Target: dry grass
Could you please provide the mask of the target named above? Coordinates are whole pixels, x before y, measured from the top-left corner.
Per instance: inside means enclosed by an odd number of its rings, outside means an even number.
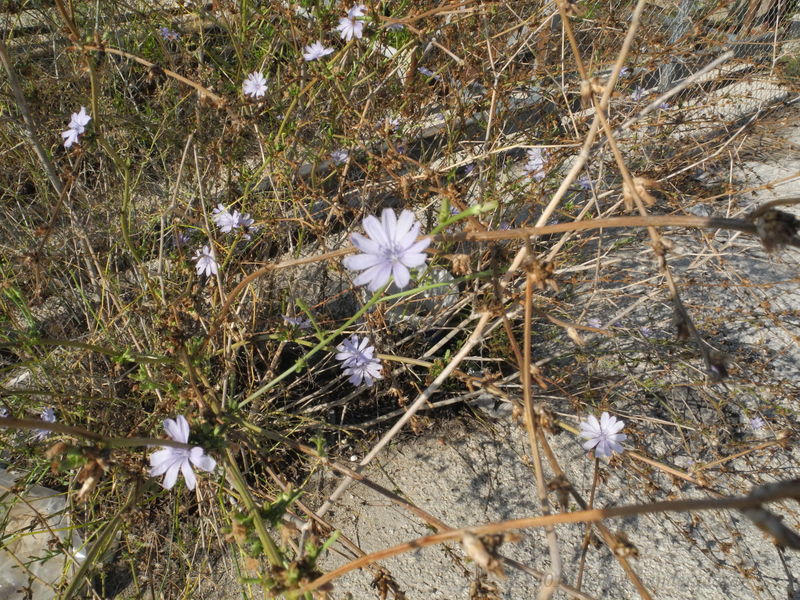
[[[403,428],[419,433],[482,393],[512,404],[529,436],[531,465],[542,513],[524,526],[591,520],[642,598],[650,596],[617,537],[601,524],[608,512],[575,513],[603,480],[575,492],[564,513],[556,498],[570,484],[547,439],[558,429],[576,433],[577,419],[606,410],[626,419],[627,451],[606,467],[632,473],[629,504],[665,498],[654,480],[670,477],[710,497],[702,507],[759,510],[764,498],[728,499],[759,484],[797,478],[796,468],[768,470],[790,454],[788,431],[796,427],[796,323],[790,267],[767,266],[769,277],[734,261],[740,251],[762,261],[763,224],[747,216],[746,194],[791,180],[748,183],[732,174],[747,159],[771,160],[792,150],[777,132],[786,114],[769,108],[797,91],[789,14],[776,14],[769,3],[701,2],[683,17],[679,2],[444,2],[385,1],[368,4],[364,39],[344,43],[333,29],[349,6],[318,2],[158,2],[46,3],[18,0],[1,13],[9,69],[3,83],[0,182],[0,403],[10,415],[0,433],[0,461],[67,495],[71,518],[95,554],[57,586],[59,596],[111,597],[126,587],[132,596],[192,597],[199,578],[223,557],[233,558],[246,595],[260,586],[274,594],[324,589],[314,559],[338,524],[324,517],[330,502],[315,507],[294,496],[320,468],[343,476],[332,502],[357,475],[336,461],[351,443],[367,446],[359,470]],[[434,239],[427,274],[420,273],[410,293],[369,295],[342,265],[350,233],[383,207],[412,209]],[[215,456],[220,467],[190,494],[182,484],[166,492],[147,473],[146,439],[136,449],[128,438],[158,438],[163,418],[189,417],[193,443]],[[336,344],[353,331],[370,337],[382,359],[384,379],[370,389],[351,386],[334,357]],[[252,239],[219,232],[211,212],[220,203],[255,217]],[[574,582],[577,574],[558,571],[562,548],[553,530],[545,528],[551,561],[541,597]],[[79,144],[65,151],[59,134],[82,105],[93,118]],[[198,278],[191,255],[203,243],[215,248],[220,274]],[[53,406],[58,420],[47,443],[34,441],[28,421]],[[253,70],[265,73],[269,90],[257,101],[242,96],[241,81]],[[531,148],[544,148],[544,178],[535,178],[522,167]],[[336,50],[320,61],[303,62],[303,47],[318,39]],[[405,506],[448,538],[464,538],[421,507]],[[497,558],[470,537],[472,558],[492,572]],[[758,478],[725,466],[742,455],[764,470]],[[74,493],[99,464],[102,475],[80,503]],[[762,418],[766,434],[754,439],[741,424]],[[285,325],[286,314],[312,320],[308,331]],[[601,229],[570,224],[634,216]],[[638,504],[616,515],[674,508]],[[391,577],[382,574],[383,590],[400,598]],[[786,529],[772,529],[783,545],[794,543]],[[49,459],[44,452],[58,440],[65,443]],[[176,31],[178,40],[164,39],[160,26]],[[730,48],[718,67],[698,73]],[[340,165],[331,156],[340,149],[349,153]],[[339,536],[354,557],[364,552]],[[798,497],[787,484],[776,495]],[[730,35],[749,44],[727,46]],[[796,246],[792,221],[786,239]],[[702,221],[711,214],[731,221]]]

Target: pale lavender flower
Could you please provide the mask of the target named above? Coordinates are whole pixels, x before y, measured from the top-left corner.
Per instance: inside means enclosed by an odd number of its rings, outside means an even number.
[[[750,419],[749,419],[748,423],[751,429],[755,431],[762,429],[766,424],[764,420],[760,416],[756,416]]]
[[[8,418],[9,414],[8,410],[4,407],[0,407],[0,418]]]
[[[254,222],[249,213],[241,213],[237,210],[234,211],[234,216],[236,220],[236,226],[242,228],[251,228]]]
[[[405,28],[404,24],[400,23],[392,23],[386,27],[387,30],[392,31],[400,31],[404,29]]]
[[[660,109],[663,110],[668,110],[671,108],[670,104],[666,102],[662,102],[659,106]]]
[[[376,122],[376,126],[380,129],[388,128],[389,131],[397,131],[401,123],[401,119],[396,115],[388,115]]]
[[[196,263],[196,270],[198,275],[204,274],[208,277],[218,274],[218,265],[213,250],[206,245],[202,246],[202,248],[197,250],[194,256]]]
[[[623,67],[620,69],[619,76],[620,78],[625,77],[626,77],[630,74],[631,70],[627,67]]]
[[[542,148],[531,148],[527,150],[527,161],[523,168],[524,171],[536,181],[540,181],[544,179],[546,175],[544,167],[546,160],[544,152]]]
[[[180,37],[178,33],[165,26],[159,27],[159,32],[163,39],[167,41],[177,41]]]
[[[311,323],[310,319],[299,316],[281,315],[285,325],[297,328],[298,329],[308,329],[311,327]]]
[[[265,78],[261,72],[251,72],[246,78],[243,83],[243,93],[248,96],[255,98],[259,98],[265,95],[267,88],[267,83]]]
[[[352,335],[349,339],[345,340],[337,347],[336,359],[340,361],[345,375],[349,376],[349,382],[356,387],[361,385],[362,381],[370,388],[374,380],[382,378],[381,372],[382,368],[380,361],[374,357],[375,350],[366,337],[360,338],[356,335]]]
[[[78,137],[85,133],[86,126],[91,119],[91,118],[86,112],[86,108],[82,106],[78,113],[73,113],[67,129],[61,134],[64,139],[64,146],[69,149],[73,144],[78,142]]]
[[[425,76],[436,79],[439,79],[440,76],[430,69],[426,67],[422,66],[423,67],[418,67],[418,72],[419,72]]]
[[[588,177],[584,175],[577,180],[577,182],[584,191],[590,191],[591,189],[591,181]]]
[[[374,347],[369,344],[369,339],[366,337],[361,338],[354,334],[347,339],[341,342],[336,348],[337,352],[335,358],[343,363],[345,367],[370,361],[374,359]]]
[[[340,165],[345,163],[349,157],[349,151],[342,149],[332,151],[330,155],[332,160],[335,164]]]
[[[228,233],[238,229],[245,230],[244,239],[251,239],[248,230],[252,231],[254,221],[248,212],[244,214],[235,209],[231,213],[223,204],[218,204],[216,208],[212,211],[212,219],[219,228],[222,233]]]
[[[196,485],[196,477],[192,469],[192,465],[206,472],[212,472],[216,466],[216,460],[206,455],[202,447],[196,446],[190,449],[170,447],[164,447],[150,455],[150,467],[149,476],[156,477],[166,473],[162,485],[167,489],[171,489],[177,481],[179,472],[183,474],[188,489],[193,490]],[[188,444],[190,430],[189,425],[184,416],[178,415],[176,420],[166,419],[163,424],[165,431],[173,441]]]
[[[630,100],[638,101],[648,94],[641,86],[637,86],[630,96]]]
[[[176,231],[174,235],[174,241],[177,248],[182,248],[186,246],[189,242],[191,237],[189,232],[180,231]]]
[[[347,17],[353,19],[359,18],[365,16],[366,10],[366,6],[363,4],[356,4],[348,10]]]
[[[40,415],[40,419],[45,422],[50,423],[56,422],[56,417],[54,409],[52,407],[48,407],[43,409]],[[34,437],[37,441],[41,441],[49,436],[51,432],[49,430],[41,429],[37,429],[34,433]]]
[[[86,113],[86,107],[81,106],[80,112],[71,114],[71,119],[68,127],[71,129],[75,129],[81,134],[85,132],[85,127],[92,118]]]
[[[589,318],[587,322],[588,325],[595,328],[601,328],[602,324],[601,320],[597,318]]]
[[[379,380],[383,378],[381,373],[382,367],[380,361],[376,360],[372,360],[362,364],[344,368],[343,373],[348,377],[348,381],[354,386],[358,387],[363,382],[368,388],[373,385],[374,380]]]
[[[614,452],[621,453],[625,450],[619,443],[626,439],[627,435],[619,432],[624,428],[624,422],[603,411],[599,421],[594,415],[590,415],[586,420],[580,423],[581,430],[579,435],[587,440],[582,445],[584,449],[588,451],[594,449],[596,457],[611,457]]]
[[[326,47],[319,41],[315,41],[314,43],[304,47],[304,51],[303,56],[306,62],[316,60],[333,53],[333,48]]]
[[[237,227],[237,221],[233,214],[221,203],[212,211],[212,219],[219,228],[222,233],[228,233]]]
[[[353,9],[350,10],[347,17],[340,17],[339,24],[335,29],[340,32],[341,38],[348,42],[354,38],[359,39],[363,38],[363,31],[364,23],[357,17],[353,17],[349,16]]]
[[[247,240],[251,239],[250,232],[255,231],[255,228],[253,227],[254,219],[251,218],[249,213],[242,214],[238,210],[234,210],[232,214],[233,225],[233,229],[241,229],[244,231],[243,238]]]
[[[429,237],[416,241],[421,226],[411,211],[403,210],[398,219],[393,210],[387,208],[383,210],[380,222],[376,217],[370,215],[363,220],[363,227],[369,237],[365,237],[358,233],[353,233],[350,240],[362,254],[345,257],[343,264],[349,270],[362,271],[354,281],[355,285],[367,285],[369,290],[374,292],[386,284],[392,275],[397,288],[404,289],[410,281],[409,269],[424,265],[427,257],[424,251],[432,241]]]

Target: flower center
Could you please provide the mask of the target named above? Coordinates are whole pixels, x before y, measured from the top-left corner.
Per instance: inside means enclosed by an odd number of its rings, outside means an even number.
[[[393,244],[388,247],[382,249],[382,255],[385,260],[390,262],[393,264],[397,263],[401,257],[403,253],[401,248],[400,248],[395,244]]]

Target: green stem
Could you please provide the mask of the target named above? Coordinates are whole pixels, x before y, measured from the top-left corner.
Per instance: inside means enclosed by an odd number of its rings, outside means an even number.
[[[272,539],[269,535],[259,512],[242,474],[238,468],[230,448],[225,450],[225,461],[227,468],[227,473],[231,482],[239,494],[242,501],[253,518],[257,533],[271,565],[278,567],[283,565],[283,561],[279,550]]]
[[[329,343],[379,301],[383,292],[388,287],[388,283],[375,293],[364,306],[360,309],[341,326],[322,339],[304,355],[303,360],[297,362],[291,367],[251,394],[242,401],[239,406],[242,407],[261,396],[273,388],[281,381],[299,370],[303,362],[321,350],[325,349]]]

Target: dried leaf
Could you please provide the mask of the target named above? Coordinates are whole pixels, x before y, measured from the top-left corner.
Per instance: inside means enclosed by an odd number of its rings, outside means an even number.
[[[566,329],[567,335],[577,344],[575,345],[581,346],[585,345],[585,341],[574,327],[568,326]]]
[[[467,554],[475,563],[488,572],[493,574],[499,578],[504,579],[505,575],[501,564],[488,550],[480,538],[473,534],[466,532],[462,538],[462,543]]]
[[[635,205],[635,194],[639,197],[645,205],[650,206],[656,203],[656,199],[653,195],[649,193],[648,188],[656,189],[660,187],[659,183],[653,179],[642,177],[633,177],[633,190],[627,182],[623,182],[623,197],[626,210],[631,211]]]

